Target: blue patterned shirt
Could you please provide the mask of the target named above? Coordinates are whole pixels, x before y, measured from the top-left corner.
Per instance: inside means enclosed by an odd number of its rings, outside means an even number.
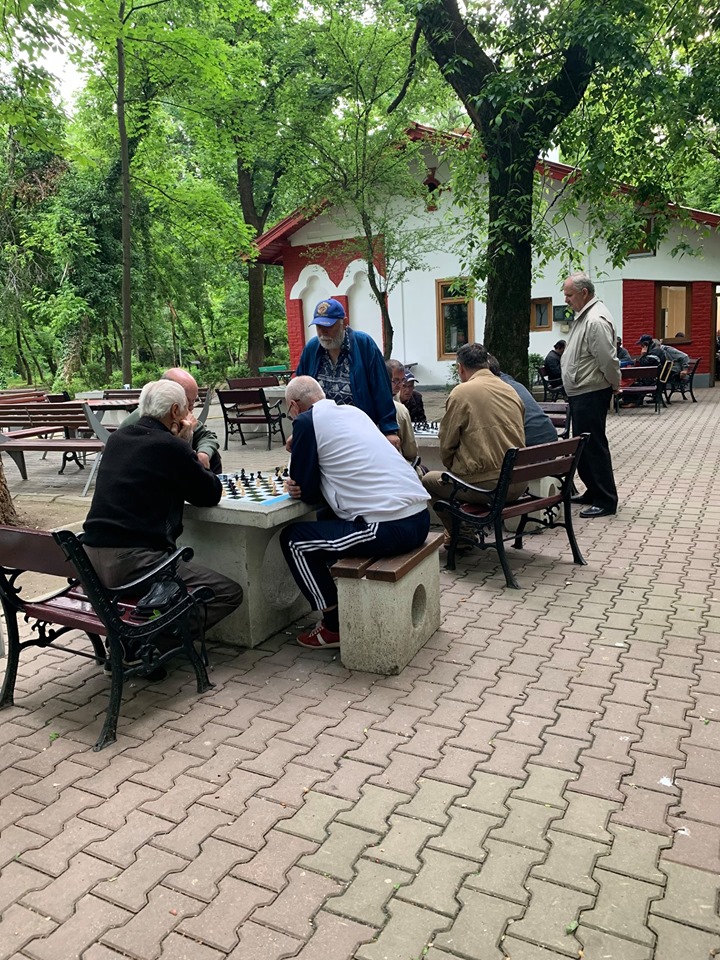
[[[321,353],[317,379],[324,391],[327,398],[340,405],[353,405],[352,389],[350,379],[350,362],[348,336],[346,330],[336,365],[334,364],[327,350],[320,348]]]

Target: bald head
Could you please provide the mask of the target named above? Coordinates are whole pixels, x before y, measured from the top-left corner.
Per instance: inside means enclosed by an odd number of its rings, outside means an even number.
[[[190,411],[198,399],[198,386],[196,380],[188,371],[176,367],[168,369],[163,375],[161,379],[174,382],[180,385],[183,389],[186,395]]]
[[[288,409],[293,401],[298,405],[299,412],[303,412],[311,407],[313,403],[325,398],[325,394],[321,386],[314,378],[307,376],[299,376],[290,381],[286,389],[285,398]]]

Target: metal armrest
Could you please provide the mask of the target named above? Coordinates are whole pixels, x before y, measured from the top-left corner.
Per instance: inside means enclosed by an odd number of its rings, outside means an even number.
[[[493,496],[496,488],[485,488],[465,482],[449,472],[443,472],[441,476],[442,483],[450,483],[453,487],[450,497],[451,502],[455,497],[462,490]]]
[[[139,589],[148,586],[162,574],[167,571],[171,572],[173,578],[177,576],[175,569],[179,560],[189,561],[195,555],[191,547],[186,546],[177,549],[170,555],[142,576],[125,584],[113,588],[105,587],[106,592],[113,597],[123,594],[136,593]]]

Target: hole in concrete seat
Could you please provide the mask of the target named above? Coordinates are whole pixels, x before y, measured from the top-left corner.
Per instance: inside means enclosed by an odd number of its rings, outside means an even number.
[[[425,617],[427,605],[427,597],[425,588],[423,584],[419,584],[414,592],[411,607],[411,617],[413,628],[419,628]]]

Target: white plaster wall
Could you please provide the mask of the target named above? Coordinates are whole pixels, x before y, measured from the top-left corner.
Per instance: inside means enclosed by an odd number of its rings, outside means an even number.
[[[661,245],[656,256],[632,258],[619,269],[612,267],[606,246],[601,242],[588,251],[586,225],[580,219],[569,217],[562,228],[572,238],[578,250],[585,251],[582,261],[595,283],[598,296],[605,302],[615,318],[618,334],[622,335],[622,279],[682,281],[708,280],[720,284],[720,233],[677,226]],[[437,359],[435,280],[460,276],[461,268],[459,258],[453,251],[455,244],[449,228],[438,238],[437,251],[428,259],[432,266],[409,273],[391,293],[389,299],[390,316],[394,327],[393,356],[406,363],[418,363],[414,370],[422,385],[444,385],[450,378],[451,361]],[[322,268],[315,267],[315,273],[303,271],[297,286],[303,283],[302,299],[308,316],[317,300],[348,291],[353,327],[371,334],[381,346],[382,341],[379,308],[370,295],[364,268],[361,264],[342,280],[344,288],[336,291]],[[558,258],[535,270],[532,294],[534,298],[550,297],[554,306],[564,305],[561,283],[567,273],[567,265]],[[338,217],[324,214],[295,233],[291,240],[295,246],[350,237],[338,225]],[[554,323],[548,332],[530,334],[530,352],[546,355],[556,341],[566,336],[560,325]],[[447,193],[440,198],[440,209],[429,219],[419,219],[409,209],[404,223],[411,229],[414,224],[445,223],[452,204]],[[483,341],[485,306],[481,299],[475,301],[475,339]],[[670,251],[684,237],[701,255],[672,257]],[[653,318],[648,316],[648,329],[652,330]],[[551,184],[549,190],[559,186]]]

